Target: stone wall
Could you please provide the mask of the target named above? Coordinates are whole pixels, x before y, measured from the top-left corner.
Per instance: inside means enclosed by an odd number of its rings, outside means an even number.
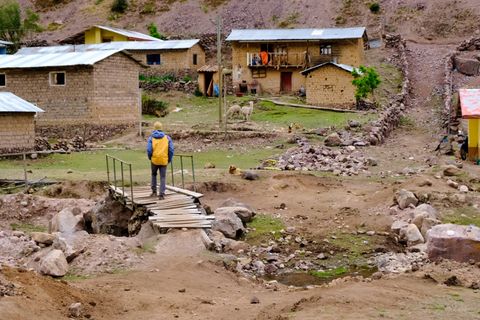
[[[393,36],[386,35],[388,39],[387,44],[388,47],[392,47],[396,49],[399,61],[402,71],[403,79],[401,92],[390,103],[390,105],[379,114],[379,118],[375,121],[371,122],[367,128],[368,128],[364,134],[364,138],[369,144],[374,145],[382,143],[398,125],[401,117],[405,112],[408,102],[410,88],[409,71],[408,72],[409,67],[406,50],[406,42],[399,35]]]
[[[306,98],[307,104],[323,106],[332,106],[352,109],[355,105],[355,88],[352,83],[353,78],[350,72],[341,69],[332,65],[328,65],[311,72],[306,76]]]
[[[0,115],[0,154],[12,153],[33,150],[35,141],[34,118],[35,113],[21,113],[19,112],[9,113],[2,112]]]

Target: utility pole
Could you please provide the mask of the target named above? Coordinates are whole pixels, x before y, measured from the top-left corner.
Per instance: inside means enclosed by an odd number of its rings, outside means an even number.
[[[219,130],[220,130],[222,122],[222,110],[223,106],[222,103],[223,97],[222,93],[223,85],[223,76],[222,55],[222,49],[221,36],[222,22],[221,17],[219,14],[217,17],[217,61],[219,76],[219,82],[218,86],[219,92],[218,99],[219,97]]]

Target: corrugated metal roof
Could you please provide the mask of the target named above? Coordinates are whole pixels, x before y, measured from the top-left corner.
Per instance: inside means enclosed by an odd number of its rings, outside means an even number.
[[[459,89],[460,102],[462,114],[462,118],[467,119],[476,119],[480,118],[480,89]]]
[[[0,40],[0,46],[4,47],[5,46],[11,45],[14,43],[2,40]]]
[[[309,68],[302,71],[301,73],[302,75],[306,75],[311,72],[327,65],[333,65],[339,68],[351,73],[355,68],[352,66],[344,64],[340,64],[332,62],[326,62]]]
[[[305,29],[234,29],[226,39],[228,41],[271,41],[294,40],[322,40],[345,39],[353,39],[362,38],[366,31],[365,27],[356,27],[352,28],[327,28],[317,29],[313,28]]]
[[[114,54],[123,51],[121,50],[106,50],[102,51],[76,52],[42,54],[22,55],[8,55],[0,56],[0,69],[13,68],[29,68],[52,67],[72,66],[79,65],[92,65]]]
[[[28,113],[44,112],[43,110],[37,107],[28,101],[24,100],[10,92],[0,92],[0,112],[30,112]]]
[[[123,35],[129,38],[133,38],[145,40],[150,41],[156,41],[161,42],[162,40],[142,33],[134,31],[126,30],[118,28],[105,26],[96,25],[95,27],[97,27],[101,29]]]
[[[97,44],[79,45],[68,45],[44,47],[28,47],[22,48],[16,53],[21,55],[34,54],[59,53],[66,52],[80,52],[106,50],[176,50],[189,49],[195,45],[200,41],[197,39],[191,39],[189,40],[180,40],[156,41],[137,41],[113,42]]]

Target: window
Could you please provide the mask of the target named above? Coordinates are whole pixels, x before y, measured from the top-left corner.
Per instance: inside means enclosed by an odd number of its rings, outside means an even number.
[[[48,75],[50,75],[50,85],[53,86],[65,86],[66,82],[66,73],[64,72],[52,72]]]
[[[5,87],[6,85],[6,74],[0,74],[0,87]]]
[[[323,55],[331,55],[332,53],[332,46],[330,45],[322,45],[320,48],[320,54]]]
[[[193,65],[197,65],[197,54],[193,54]]]
[[[147,54],[146,57],[148,66],[149,65],[160,65],[161,63],[161,61],[160,54]]]

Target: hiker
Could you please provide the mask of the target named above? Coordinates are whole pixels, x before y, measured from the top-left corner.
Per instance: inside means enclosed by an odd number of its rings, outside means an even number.
[[[148,140],[147,147],[147,153],[148,157],[151,162],[151,186],[152,192],[151,196],[157,196],[157,171],[160,171],[160,188],[159,199],[163,200],[165,196],[166,184],[166,176],[167,166],[172,160],[174,153],[174,146],[171,138],[162,131],[162,124],[159,122],[154,122],[154,130]]]

